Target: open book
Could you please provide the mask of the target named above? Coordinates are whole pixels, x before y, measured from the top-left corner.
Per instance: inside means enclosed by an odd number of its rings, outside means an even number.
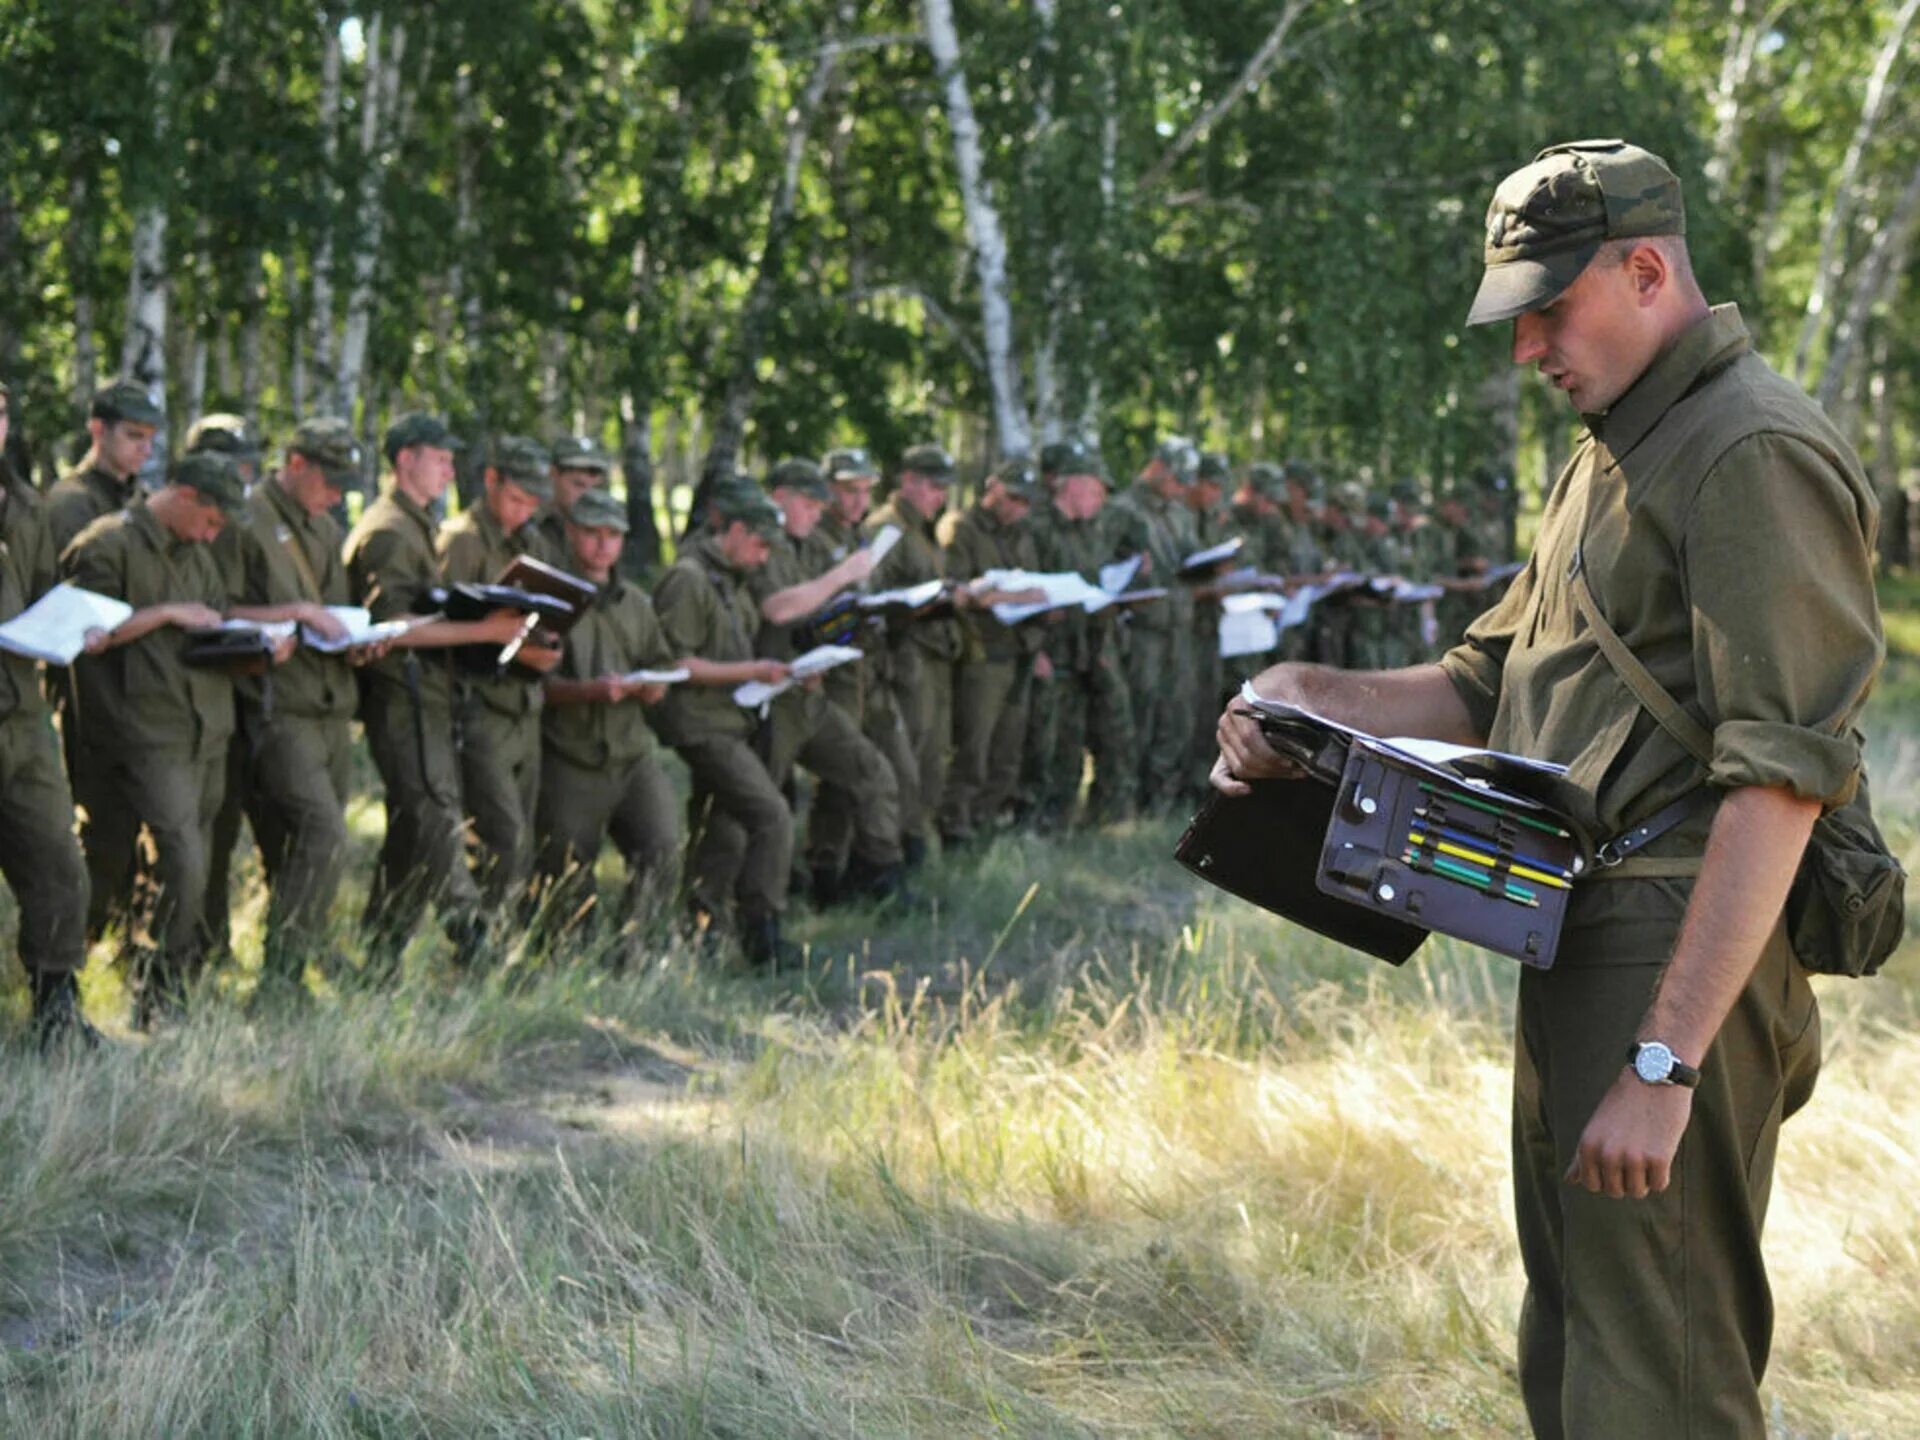
[[[132,607],[116,599],[63,583],[56,585],[31,606],[0,626],[0,648],[54,665],[70,665],[83,651],[88,630],[112,631],[134,613]]]

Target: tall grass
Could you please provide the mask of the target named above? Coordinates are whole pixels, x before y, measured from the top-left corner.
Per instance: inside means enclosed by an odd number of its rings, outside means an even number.
[[[1505,1194],[1510,965],[1464,947],[1435,942],[1399,971],[1353,957],[1195,887],[1167,860],[1172,826],[1128,826],[1062,843],[1015,836],[930,869],[922,910],[805,919],[808,968],[775,981],[731,972],[668,944],[619,975],[585,958],[458,979],[424,938],[393,991],[344,986],[306,1011],[251,1011],[218,995],[179,1030],[49,1066],[16,1037],[0,1053],[0,1436],[1514,1435],[1524,1429],[1510,1362],[1520,1285]],[[1906,955],[1877,981],[1824,986],[1829,1058],[1815,1103],[1786,1129],[1768,1243],[1780,1320],[1769,1394],[1781,1435],[1920,1435],[1920,1236],[1906,1198],[1920,1189],[1920,1099],[1900,1081],[1920,1060],[1920,984]],[[1900,845],[1920,837],[1920,687],[1901,674],[1876,708],[1875,798]],[[119,1003],[105,975],[88,977],[102,1014]]]

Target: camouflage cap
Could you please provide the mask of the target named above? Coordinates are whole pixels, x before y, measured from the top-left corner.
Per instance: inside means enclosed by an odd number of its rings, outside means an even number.
[[[1422,508],[1429,503],[1430,498],[1428,486],[1419,479],[1406,478],[1394,482],[1389,491],[1391,499],[1396,503],[1405,507]]]
[[[1195,476],[1199,479],[1224,484],[1232,477],[1232,466],[1229,458],[1224,452],[1209,451],[1200,453]]]
[[[569,523],[588,528],[609,528],[624,534],[630,530],[630,522],[625,503],[605,488],[595,487],[582,493],[576,501],[568,518]]]
[[[444,420],[423,412],[410,412],[397,418],[386,430],[382,445],[383,452],[390,464],[401,450],[415,446],[425,446],[457,451],[465,448],[464,442],[455,436]]]
[[[1019,457],[1005,461],[989,474],[989,479],[998,482],[1006,493],[1013,498],[1031,504],[1041,497],[1043,489],[1039,471],[1028,458]]]
[[[953,456],[943,447],[929,442],[910,447],[902,456],[899,468],[902,474],[913,472],[943,485],[950,484],[955,477],[956,465]]]
[[[551,454],[536,441],[526,437],[506,435],[494,438],[489,447],[487,466],[500,477],[542,501],[550,500],[553,491]]]
[[[1324,503],[1326,498],[1326,487],[1324,479],[1312,465],[1300,460],[1288,460],[1282,467],[1282,478],[1290,485],[1296,484],[1302,487],[1309,499],[1315,503]]]
[[[1605,241],[1686,233],[1680,181],[1659,156],[1617,139],[1572,142],[1542,150],[1533,162],[1507,176],[1497,188],[1486,217],[1485,273],[1465,323],[1479,325],[1509,320],[1550,302],[1578,278]]]
[[[90,417],[109,423],[124,421],[158,427],[165,423],[164,411],[158,400],[145,388],[130,380],[118,380],[99,388],[93,395],[90,407]]]
[[[1197,476],[1199,460],[1199,453],[1192,441],[1180,436],[1171,436],[1162,440],[1154,451],[1153,460],[1165,466],[1175,480],[1182,485],[1191,485]]]
[[[611,472],[613,465],[611,457],[601,450],[587,436],[569,435],[557,439],[551,447],[551,462],[554,469],[592,471],[604,475]]]
[[[1391,519],[1394,501],[1387,493],[1380,491],[1370,491],[1365,498],[1365,513],[1370,517],[1385,520]]]
[[[830,451],[821,462],[821,469],[829,482],[852,479],[878,479],[880,472],[867,450],[859,447],[847,447]]]
[[[1326,503],[1352,514],[1362,513],[1367,506],[1368,494],[1366,487],[1357,481],[1344,481],[1330,488]]]
[[[818,465],[804,458],[787,458],[776,464],[768,475],[766,487],[769,491],[784,489],[823,501],[831,501],[832,493]]]
[[[300,455],[318,466],[330,483],[339,488],[358,490],[363,488],[362,452],[346,420],[328,417],[317,417],[302,421],[287,444],[287,453]]]
[[[190,428],[186,437],[185,452],[190,453],[212,451],[229,455],[237,461],[258,462],[262,457],[262,445],[245,418],[231,413],[211,413],[203,416]]]
[[[246,495],[245,482],[233,460],[222,452],[202,451],[185,455],[173,463],[167,473],[167,483],[195,489],[202,498],[215,504],[228,516],[243,514]]]
[[[782,512],[749,477],[735,476],[714,486],[709,499],[710,513],[725,525],[738,521],[745,524],[758,533],[770,538],[783,532],[786,524]]]
[[[1105,470],[1097,450],[1082,439],[1070,438],[1049,443],[1041,450],[1040,469],[1044,475],[1055,476],[1088,474],[1105,479]]]
[[[1257,493],[1270,499],[1280,500],[1286,498],[1287,492],[1286,484],[1287,476],[1281,466],[1268,462],[1255,462],[1249,468],[1246,475],[1246,483]]]

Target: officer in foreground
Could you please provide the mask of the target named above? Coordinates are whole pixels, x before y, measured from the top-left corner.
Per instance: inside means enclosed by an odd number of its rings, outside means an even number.
[[[1520,1376],[1529,1416],[1539,1436],[1765,1435],[1759,1392],[1773,1316],[1760,1243],[1780,1122],[1808,1099],[1819,1064],[1818,1008],[1782,928],[1782,906],[1816,817],[1851,798],[1862,770],[1854,722],[1884,653],[1871,569],[1877,519],[1874,492],[1850,447],[1817,406],[1757,356],[1736,308],[1708,306],[1689,267],[1679,181],[1655,155],[1615,140],[1555,146],[1500,183],[1487,217],[1484,278],[1469,323],[1513,322],[1513,357],[1567,396],[1588,430],[1544,513],[1532,565],[1440,663],[1360,676],[1282,664],[1257,678],[1259,692],[1379,733],[1432,736],[1562,762],[1589,804],[1581,819],[1597,836],[1612,836],[1693,795],[1687,820],[1635,857],[1576,888],[1554,968],[1520,975],[1513,1118],[1516,1217],[1528,1288],[1520,1324]],[[1602,622],[1710,740],[1709,767],[1645,713],[1596,639]],[[1214,785],[1230,795],[1287,767],[1232,705],[1221,718]]]

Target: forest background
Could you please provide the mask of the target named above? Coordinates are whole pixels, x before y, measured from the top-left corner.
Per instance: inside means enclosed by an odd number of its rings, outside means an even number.
[[[1178,428],[1241,458],[1300,456],[1386,478],[1459,475],[1490,465],[1538,483],[1569,447],[1569,416],[1507,363],[1504,334],[1465,330],[1486,199],[1499,176],[1559,139],[1622,134],[1668,157],[1687,185],[1694,251],[1710,297],[1738,301],[1768,354],[1840,414],[1894,500],[1889,546],[1905,544],[1895,487],[1919,410],[1910,274],[1920,195],[1920,109],[1908,45],[1920,0],[1503,0],[920,0],[446,0],[378,5],[269,0],[9,0],[0,7],[0,365],[42,472],[59,466],[95,383],[125,372],[164,393],[175,443],[199,413],[238,410],[275,438],[312,412],[346,415],[370,441],[403,408],[440,409],[466,433],[587,431],[624,457],[634,497],[712,472],[855,441],[887,457],[931,435],[976,467],[1070,431],[1096,437],[1123,471],[1157,433]]]

